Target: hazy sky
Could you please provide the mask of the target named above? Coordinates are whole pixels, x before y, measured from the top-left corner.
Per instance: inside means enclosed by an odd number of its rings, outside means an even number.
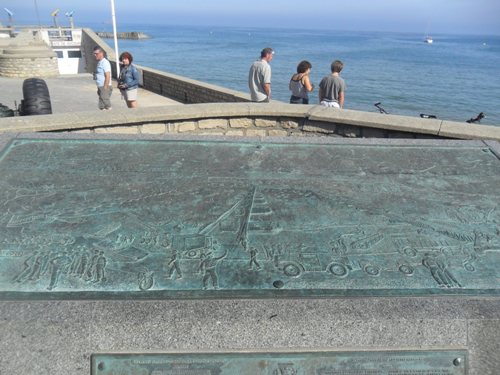
[[[131,23],[158,23],[191,25],[195,24],[208,25],[262,27],[313,28],[348,30],[364,30],[430,33],[495,34],[500,36],[500,0],[353,0],[345,1],[323,0],[251,0],[115,0],[118,24]],[[0,8],[6,7],[15,13],[15,21],[21,23],[38,23],[34,3],[38,4],[42,24],[48,24],[52,22],[50,14],[55,8],[60,8],[59,24],[64,25],[68,23],[63,13],[73,10],[76,24],[95,23],[110,23],[110,0],[0,0]],[[1,9],[0,23],[7,24],[7,13]]]

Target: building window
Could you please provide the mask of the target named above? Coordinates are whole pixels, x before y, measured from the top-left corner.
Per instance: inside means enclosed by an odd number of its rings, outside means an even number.
[[[81,51],[77,50],[73,50],[75,51],[68,51],[68,57],[71,58],[81,58],[82,56],[82,55]]]
[[[55,51],[57,55],[57,58],[63,58],[63,51]]]

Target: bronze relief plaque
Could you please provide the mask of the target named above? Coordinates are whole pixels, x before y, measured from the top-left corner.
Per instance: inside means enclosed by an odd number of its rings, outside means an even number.
[[[463,350],[435,351],[387,351],[323,352],[261,353],[197,353],[169,354],[93,354],[91,361],[91,375],[252,375],[467,375],[467,352]]]
[[[324,296],[498,295],[500,290],[500,161],[488,147],[382,146],[320,144],[286,144],[231,142],[16,139],[5,147],[0,156],[0,298],[181,298],[230,297],[234,298]]]

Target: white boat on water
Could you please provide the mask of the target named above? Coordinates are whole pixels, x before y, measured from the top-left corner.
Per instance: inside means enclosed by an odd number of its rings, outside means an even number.
[[[429,36],[427,36],[424,41],[426,42],[424,43],[431,44],[433,43],[433,38]]]

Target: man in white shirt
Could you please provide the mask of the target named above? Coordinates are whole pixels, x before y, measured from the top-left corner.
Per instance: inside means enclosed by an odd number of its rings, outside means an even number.
[[[110,99],[112,91],[111,72],[111,65],[109,61],[104,57],[104,51],[100,47],[96,46],[93,52],[95,58],[98,63],[95,71],[94,78],[96,81],[97,88],[97,92],[99,100],[98,105],[101,110],[111,110],[111,103]]]
[[[274,52],[272,48],[264,48],[261,52],[261,58],[252,64],[250,68],[248,80],[248,84],[251,96],[251,100],[255,102],[269,102],[271,98],[271,68],[269,63],[273,58]]]

